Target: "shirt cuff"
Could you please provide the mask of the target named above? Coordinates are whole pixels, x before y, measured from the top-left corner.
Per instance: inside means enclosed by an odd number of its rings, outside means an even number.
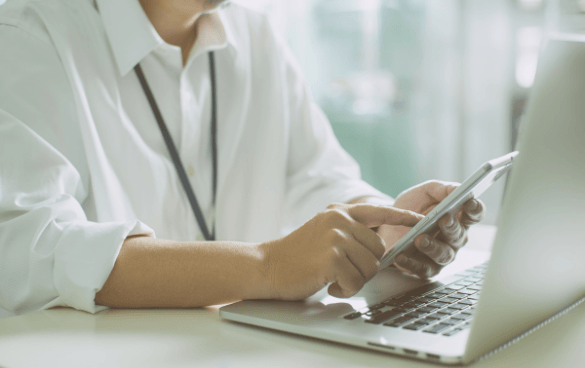
[[[108,308],[108,307],[96,305],[94,300],[96,294],[103,286],[110,274],[125,239],[130,236],[142,234],[154,236],[154,231],[138,220],[124,223],[72,223],[66,228],[55,249],[54,282],[59,296],[55,299],[40,309],[46,309],[59,306],[70,307],[93,314]]]

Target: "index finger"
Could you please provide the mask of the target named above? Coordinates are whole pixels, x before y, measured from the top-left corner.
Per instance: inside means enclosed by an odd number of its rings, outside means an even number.
[[[424,216],[415,212],[391,207],[367,204],[350,205],[346,212],[355,220],[370,228],[377,227],[383,225],[398,225],[412,227],[416,225]]]

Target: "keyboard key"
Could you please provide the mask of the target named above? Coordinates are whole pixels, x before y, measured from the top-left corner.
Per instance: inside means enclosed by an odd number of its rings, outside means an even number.
[[[438,293],[437,292],[430,294],[424,296],[428,298],[438,299],[442,298],[444,295],[442,293]]]
[[[364,321],[370,323],[375,324],[380,324],[386,321],[399,315],[404,312],[404,310],[399,308],[394,308],[394,309],[384,312],[373,317],[369,319],[367,319]]]
[[[384,323],[385,326],[398,327],[407,323],[412,322],[417,319],[416,317],[408,316],[401,316],[403,317],[398,317],[386,323]]]
[[[450,318],[453,319],[454,319],[462,321],[472,318],[472,316],[468,314],[467,314],[459,313],[461,314],[454,315]]]
[[[343,317],[345,319],[352,320],[357,318],[361,316],[363,314],[359,312],[355,312],[350,314],[349,314]]]
[[[435,314],[431,314],[425,317],[428,319],[430,319],[439,320],[447,317],[449,315],[437,313],[433,313]]]
[[[427,298],[418,298],[408,303],[408,304],[412,304],[418,306],[420,306],[426,304],[435,300],[435,299],[428,300]]]
[[[381,303],[387,306],[399,306],[400,304],[393,300],[386,300]]]
[[[477,303],[477,301],[470,299],[464,299],[466,300],[462,300],[458,303],[461,304],[472,305],[476,303]]]
[[[462,320],[452,318],[445,320],[441,321],[442,324],[447,324],[453,326],[458,324],[462,322]]]
[[[466,281],[471,282],[475,283],[476,282],[481,281],[484,279],[480,277],[470,277],[465,280]]]
[[[460,314],[469,315],[469,316],[473,316],[474,312],[474,310],[470,308],[470,309],[463,310]]]
[[[444,288],[446,289],[443,289],[435,291],[435,293],[446,295],[451,293],[455,291],[450,289]]]
[[[410,302],[408,303],[406,303],[400,306],[401,308],[409,310],[410,309],[414,309],[418,307],[420,305],[424,305],[424,303],[419,304],[419,303],[414,304]]]
[[[458,293],[466,294],[469,295],[474,294],[478,292],[477,290],[472,290],[474,289],[465,288],[467,289],[459,290]]]
[[[471,295],[467,298],[469,299],[478,300],[479,298],[479,294],[474,294],[472,295]]]
[[[454,298],[446,297],[444,298],[439,300],[439,302],[448,303],[448,304],[456,302],[461,298]]]
[[[474,282],[464,281],[459,281],[458,280],[457,285],[461,285],[468,286],[474,284]]]
[[[392,306],[399,306],[399,305],[410,301],[415,298],[412,298],[414,297],[407,295],[405,295],[403,296],[391,299],[390,301],[384,302],[385,305]]]
[[[437,319],[430,318],[426,317],[427,318],[420,319],[415,323],[422,323],[426,325],[430,325],[438,321],[437,320]]]
[[[428,313],[430,313],[438,309],[439,308],[435,307],[426,306],[421,308],[420,308],[417,310],[422,311]]]
[[[482,287],[477,285],[471,285],[466,288],[472,290],[476,290],[478,291],[482,289]]]
[[[465,286],[463,285],[452,284],[452,285],[447,286],[448,289],[455,290],[459,290],[465,288]]]
[[[426,324],[417,323],[413,323],[409,325],[403,327],[404,329],[413,330],[419,330],[427,326]]]
[[[429,312],[421,311],[420,309],[418,310],[412,311],[407,314],[406,316],[410,316],[415,318],[419,318],[427,315],[428,313]]]
[[[450,305],[449,308],[453,309],[462,310],[470,307],[469,306],[469,305],[457,303],[457,304]]]
[[[429,307],[437,308],[441,308],[445,307],[450,303],[439,301],[426,305]]]
[[[458,293],[450,294],[449,297],[450,298],[463,299],[467,297],[469,295],[461,293],[457,292]]]
[[[451,325],[440,323],[424,330],[422,331],[424,332],[431,333],[435,334],[444,330],[450,327],[451,327]]]
[[[459,310],[450,308],[447,308],[437,311],[438,314],[449,315],[451,315],[459,312]]]
[[[370,310],[374,310],[383,308],[384,306],[385,308],[385,305],[381,303],[374,305],[369,307]]]
[[[463,331],[464,330],[460,328],[456,328],[443,334],[445,336],[452,336],[458,333],[459,332]]]
[[[419,307],[418,306],[426,304],[425,302],[418,300],[413,300],[413,301],[406,303],[406,305],[415,307]]]
[[[421,297],[423,298],[420,298],[416,300],[417,302],[430,303],[435,301],[435,299],[433,298]]]
[[[374,316],[382,313],[382,311],[380,310],[371,310],[369,311],[365,313],[363,313],[367,316]]]

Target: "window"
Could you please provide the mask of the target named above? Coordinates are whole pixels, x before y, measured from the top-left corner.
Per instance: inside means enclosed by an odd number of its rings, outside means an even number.
[[[571,0],[546,1],[542,0],[282,0],[238,0],[248,5],[269,12],[276,26],[285,36],[304,69],[306,77],[316,101],[326,113],[341,144],[360,163],[363,179],[387,194],[395,196],[408,187],[429,179],[462,181],[482,163],[513,150],[517,129],[535,73],[546,21],[571,13],[574,28],[581,24],[575,17],[585,5],[585,1]],[[504,187],[503,181],[484,193],[482,198],[489,208],[485,223],[495,223]],[[557,2],[565,4],[565,10],[558,12]]]

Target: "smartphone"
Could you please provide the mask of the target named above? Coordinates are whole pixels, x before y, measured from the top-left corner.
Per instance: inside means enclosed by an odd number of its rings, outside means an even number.
[[[414,239],[421,234],[426,233],[431,234],[435,233],[438,228],[438,220],[448,213],[456,216],[462,209],[462,207],[467,200],[478,197],[494,183],[511,169],[514,158],[518,155],[518,150],[504,156],[489,161],[485,163],[475,172],[470,176],[456,189],[443,200],[428,214],[397,242],[389,252],[382,258],[381,262],[380,269],[387,267],[394,263],[396,256],[410,246],[413,246]]]

